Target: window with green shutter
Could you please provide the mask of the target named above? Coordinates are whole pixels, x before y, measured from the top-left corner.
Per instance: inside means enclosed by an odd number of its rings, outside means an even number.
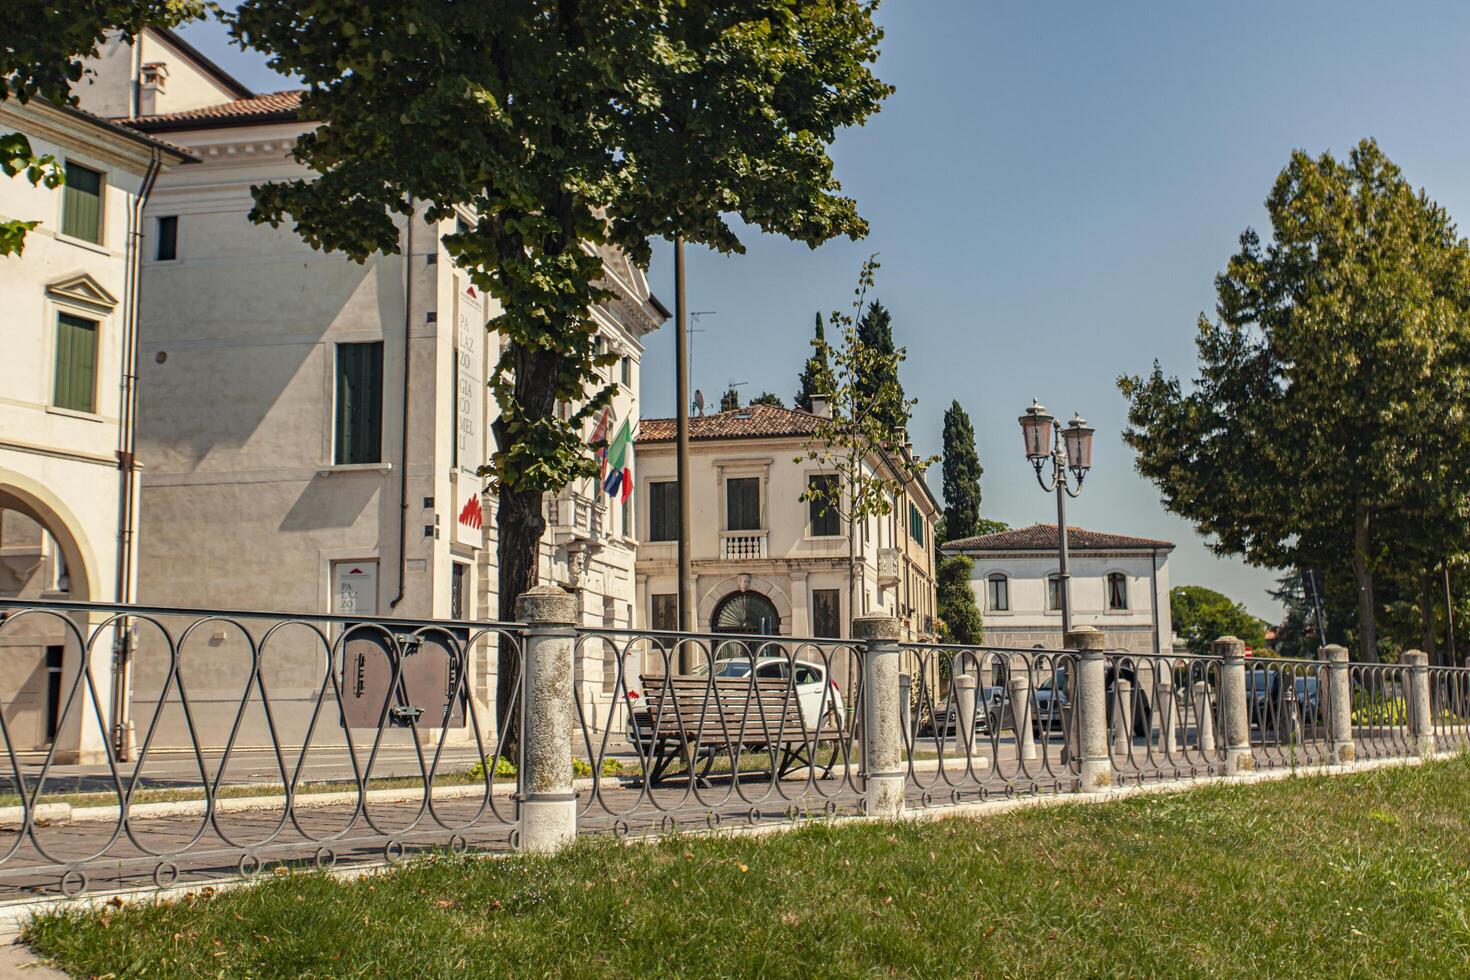
[[[63,197],[62,233],[68,236],[94,243],[100,243],[102,227],[102,174],[94,170],[68,161],[65,166],[65,179]]]
[[[727,501],[727,530],[761,530],[760,499],[760,479],[755,477],[726,479]]]
[[[334,461],[337,465],[381,463],[383,344],[379,341],[366,343],[346,343],[337,345],[336,368],[335,442]]]
[[[56,407],[90,413],[95,412],[96,369],[98,341],[98,322],[61,312],[58,316],[53,403]]]

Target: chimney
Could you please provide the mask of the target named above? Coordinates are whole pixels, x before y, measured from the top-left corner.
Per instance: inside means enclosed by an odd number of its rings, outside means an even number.
[[[831,418],[832,416],[830,400],[828,396],[823,394],[814,394],[811,396],[812,414],[818,417],[825,418]]]
[[[139,81],[139,115],[146,116],[162,113],[158,97],[166,92],[167,81],[169,74],[166,64],[162,62],[149,62],[141,66],[141,73]]]

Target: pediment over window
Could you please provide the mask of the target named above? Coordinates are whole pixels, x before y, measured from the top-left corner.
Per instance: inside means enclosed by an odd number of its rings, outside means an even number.
[[[47,285],[46,292],[53,299],[77,304],[106,312],[118,305],[118,299],[86,273],[80,273],[62,279]]]

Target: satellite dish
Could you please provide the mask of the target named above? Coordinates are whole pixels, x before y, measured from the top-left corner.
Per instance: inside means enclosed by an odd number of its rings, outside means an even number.
[[[696,389],[693,400],[695,410],[698,415],[703,416],[705,404],[704,397],[701,390]]]

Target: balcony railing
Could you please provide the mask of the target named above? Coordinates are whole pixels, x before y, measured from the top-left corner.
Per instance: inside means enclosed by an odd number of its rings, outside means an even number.
[[[764,530],[752,531],[721,531],[721,559],[726,560],[745,560],[764,559],[768,557],[768,531]]]
[[[548,497],[546,519],[556,544],[564,545],[577,540],[598,541],[604,536],[606,506],[599,501],[572,491],[564,491],[555,497]]]

